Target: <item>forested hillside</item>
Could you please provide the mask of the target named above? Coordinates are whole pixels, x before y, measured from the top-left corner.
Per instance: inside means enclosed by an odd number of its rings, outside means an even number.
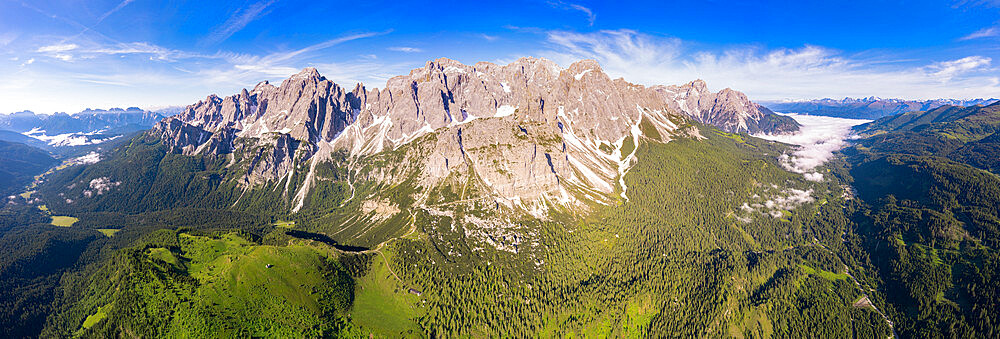
[[[852,166],[851,173],[859,196],[866,204],[854,214],[860,236],[858,244],[869,253],[884,284],[887,313],[896,323],[898,332],[905,337],[996,337],[998,284],[996,276],[1000,222],[1000,178],[996,174],[996,159],[988,156],[997,152],[995,135],[1000,118],[1000,104],[967,108],[945,107],[930,111],[909,113],[876,121],[858,129],[870,137],[860,141],[858,145],[845,151]]]
[[[32,181],[34,176],[42,173],[59,162],[47,152],[34,147],[19,143],[12,142],[0,141],[0,196],[6,196],[15,193],[19,193],[22,188]]]

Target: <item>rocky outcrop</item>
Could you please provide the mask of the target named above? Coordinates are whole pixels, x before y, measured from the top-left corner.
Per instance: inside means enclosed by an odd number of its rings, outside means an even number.
[[[159,122],[152,128],[151,132],[160,138],[164,144],[170,147],[170,151],[176,153],[193,154],[198,146],[211,138],[214,134],[194,125],[193,125],[175,117],[170,117]]]

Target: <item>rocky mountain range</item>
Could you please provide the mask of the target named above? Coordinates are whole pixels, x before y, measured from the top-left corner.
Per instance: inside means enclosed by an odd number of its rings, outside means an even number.
[[[867,97],[865,98],[845,98],[840,100],[828,98],[824,99],[800,101],[767,102],[763,103],[769,108],[776,111],[859,119],[875,119],[915,111],[926,111],[947,105],[954,106],[990,105],[999,99],[971,99],[967,100],[951,99],[915,100],[893,99],[886,99],[875,97]]]
[[[728,132],[775,133],[795,131],[799,126],[790,118],[779,116],[729,88],[713,94],[700,79],[681,86],[641,86],[608,77],[594,60],[579,61],[564,69],[546,59],[522,58],[506,66],[483,62],[470,66],[443,57],[388,81],[385,89],[369,89],[360,83],[350,90],[330,81],[310,67],[276,85],[265,82],[224,99],[214,95],[186,108],[184,112],[158,122],[152,131],[177,153],[226,155],[232,164],[247,163],[247,172],[240,182],[250,185],[289,179],[302,169],[308,174],[297,192],[285,192],[296,200],[293,210],[299,209],[315,180],[315,167],[340,150],[354,157],[394,150],[422,138],[420,155],[403,162],[420,168],[420,186],[432,187],[456,173],[477,174],[503,205],[518,206],[540,216],[548,205],[583,205],[589,202],[606,202],[616,194],[627,199],[625,183],[619,182],[629,168],[640,136],[667,141],[675,134],[698,134],[687,119],[712,124]],[[366,174],[384,181],[400,180],[401,176],[375,172]]]

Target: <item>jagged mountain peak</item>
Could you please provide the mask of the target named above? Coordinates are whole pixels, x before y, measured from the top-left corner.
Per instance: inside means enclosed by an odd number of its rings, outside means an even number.
[[[296,74],[291,76],[288,80],[296,80],[307,79],[320,81],[326,79],[319,72],[316,68],[312,67],[304,67],[300,72]]]
[[[577,71],[590,70],[599,72],[603,72],[603,71],[598,61],[591,59],[584,59],[575,62],[570,65],[567,69],[573,71]]]
[[[700,79],[696,79],[684,85],[683,87],[688,87],[693,88],[699,90],[703,90],[707,89],[707,84],[704,80]]]
[[[274,87],[269,81],[265,80],[260,82],[254,87],[252,91],[254,92],[258,92],[269,89],[273,89]]]

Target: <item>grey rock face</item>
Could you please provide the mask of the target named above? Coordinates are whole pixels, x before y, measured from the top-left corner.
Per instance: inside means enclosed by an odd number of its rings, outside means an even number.
[[[708,92],[701,80],[682,86],[648,88],[608,77],[594,60],[579,61],[564,69],[546,59],[522,58],[506,66],[482,62],[471,66],[442,58],[387,81],[386,88],[367,90],[361,83],[348,91],[308,68],[275,86],[265,82],[224,99],[213,95],[189,107],[174,119],[166,119],[154,128],[168,145],[187,154],[217,154],[238,153],[252,164],[244,183],[252,185],[291,175],[300,165],[308,163],[311,172],[316,162],[328,159],[333,151],[346,150],[351,157],[367,157],[417,141],[419,150],[406,163],[419,170],[421,184],[431,187],[453,174],[475,176],[497,201],[543,216],[547,206],[611,202],[617,194],[627,199],[623,177],[634,159],[634,150],[645,130],[655,129],[664,143],[677,136],[697,135],[697,131],[677,130],[688,114],[696,120],[719,124],[728,131],[755,131],[757,122],[770,112],[746,99],[744,94],[727,89],[717,93]],[[251,151],[238,141],[252,137],[259,145],[273,145],[265,152]],[[374,180],[393,181],[391,172],[381,170],[363,174]],[[302,190],[308,190],[313,176],[309,173]],[[301,201],[308,192],[300,191],[294,196]]]
[[[799,124],[790,118],[777,115],[769,109],[751,101],[743,93],[727,88],[715,93],[709,91],[704,81],[696,80],[681,86],[655,86],[653,89],[665,96],[667,100],[673,102],[672,108],[684,113],[700,122],[713,125],[727,132],[756,134],[760,133],[777,134],[793,132],[799,130]]]

